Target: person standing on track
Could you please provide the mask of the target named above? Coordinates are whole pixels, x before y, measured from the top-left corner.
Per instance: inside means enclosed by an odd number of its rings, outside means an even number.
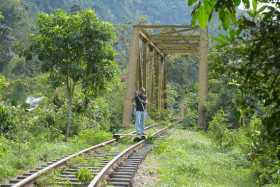
[[[137,134],[137,135],[144,136],[144,124],[145,112],[146,104],[148,103],[147,96],[145,94],[145,89],[143,88],[141,88],[136,94],[135,98],[134,98],[136,106],[135,121],[135,126]]]

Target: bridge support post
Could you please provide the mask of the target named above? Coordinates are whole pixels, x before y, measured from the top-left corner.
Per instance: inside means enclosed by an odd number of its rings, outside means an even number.
[[[133,33],[131,42],[130,47],[130,52],[128,68],[128,72],[127,89],[126,95],[124,101],[123,121],[123,126],[125,127],[129,127],[131,121],[133,109],[133,99],[135,94],[136,88],[137,65],[138,61],[139,51],[139,31],[140,31],[138,27],[134,27],[133,29]]]
[[[167,63],[165,59],[166,58],[164,58],[163,77],[163,109],[167,109]]]
[[[200,60],[199,66],[198,85],[198,128],[202,129],[207,130],[207,110],[206,106],[207,104],[208,84],[208,38],[207,29],[200,31],[200,48],[199,52]]]

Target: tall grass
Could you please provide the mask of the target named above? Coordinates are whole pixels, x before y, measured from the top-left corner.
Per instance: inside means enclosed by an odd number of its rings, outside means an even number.
[[[255,187],[254,178],[249,167],[249,163],[246,159],[246,156],[236,149],[225,152],[223,152],[214,145],[206,135],[201,132],[197,132],[188,130],[175,130],[173,134],[168,138],[155,143],[155,147],[153,151],[160,164],[159,171],[160,181],[157,186],[192,187]]]
[[[40,137],[32,139],[25,143],[12,141],[0,136],[0,182],[4,182],[10,178],[24,172],[29,169],[36,167],[41,164],[54,159],[59,158],[63,155],[76,152],[82,149],[109,139],[112,137],[111,133],[99,130],[89,129],[83,131],[78,135],[74,137],[68,142],[58,141],[48,142],[40,138]]]

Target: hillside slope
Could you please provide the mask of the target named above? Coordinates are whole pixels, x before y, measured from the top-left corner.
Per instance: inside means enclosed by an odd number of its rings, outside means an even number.
[[[106,20],[109,21],[120,24],[121,23],[133,22],[137,21],[139,17],[143,16],[146,17],[147,21],[151,23],[172,24],[183,24],[190,23],[191,16],[190,15],[190,10],[187,6],[185,0],[178,0],[174,1],[166,0],[153,0],[149,1],[145,0],[55,0],[57,1],[49,0],[23,0],[27,3],[32,3],[36,5],[39,10],[49,12],[53,11],[54,9],[61,8],[66,10],[70,10],[73,5],[78,5],[84,8],[95,8],[97,15]]]

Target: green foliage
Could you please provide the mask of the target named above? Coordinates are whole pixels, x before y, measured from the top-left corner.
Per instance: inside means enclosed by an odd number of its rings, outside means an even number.
[[[241,3],[241,0],[226,1],[210,0],[202,0],[204,1],[196,0],[198,1],[192,0],[188,0],[188,5],[194,7],[192,13],[192,25],[196,25],[197,21],[198,22],[200,27],[205,28],[207,27],[209,21],[214,17],[214,13],[218,13],[219,19],[222,23],[224,29],[229,29],[231,25],[237,21],[236,17],[236,11],[237,7],[241,5],[242,2],[248,10],[249,6],[250,8],[250,4],[249,0],[243,0]],[[253,4],[254,10],[257,5],[257,1],[255,0],[254,0]]]
[[[213,118],[213,119],[209,124],[209,135],[212,139],[213,141],[220,149],[225,150],[232,148],[234,144],[235,140],[235,136],[233,132],[228,129],[228,126],[227,119],[223,110],[221,110],[216,113],[216,114]]]
[[[76,140],[77,141],[80,143],[81,143],[89,145],[94,145],[102,142],[103,141],[107,140],[112,137],[112,134],[108,132],[104,131],[98,131],[94,129],[85,129],[87,130],[82,130],[78,136]]]
[[[113,132],[114,132],[121,128],[123,111],[123,100],[125,92],[125,87],[124,89],[125,84],[121,82],[121,81],[118,75],[115,80],[116,81],[112,81],[111,85],[106,87],[111,89],[106,92],[106,96],[104,97],[108,103],[108,107],[109,113],[111,115],[103,116],[109,119],[110,121],[108,125],[110,127],[110,131]]]
[[[8,139],[7,140],[4,136],[0,136],[0,157],[1,157],[7,152],[9,148],[8,143],[9,142]]]
[[[280,16],[279,6],[280,8],[280,3],[275,3],[274,6],[267,5],[263,5],[258,11],[261,15],[249,13],[250,18],[243,17],[238,20],[238,29],[235,28],[231,36],[224,37],[216,53],[218,58],[217,72],[221,74],[221,77],[229,77],[228,84],[231,84],[238,88],[246,99],[243,98],[243,101],[249,100],[251,102],[241,102],[241,106],[239,106],[240,118],[243,122],[242,125],[246,125],[248,120],[254,113],[258,115],[261,122],[257,123],[259,127],[257,128],[250,126],[248,132],[252,144],[249,155],[256,174],[258,178],[259,185],[271,184],[277,184],[279,172],[274,168],[278,168],[279,157],[277,148],[280,144],[279,121],[280,92],[279,91],[279,68],[278,63],[279,59],[279,33],[275,31],[280,29],[280,24],[279,19],[274,19]],[[254,1],[254,7],[256,6]]]
[[[232,128],[237,128],[245,124],[240,124],[241,122],[240,118],[242,117],[241,114],[242,110],[240,107],[243,100],[243,96],[238,88],[237,88],[229,83],[227,82],[231,80],[231,77],[220,76],[216,70],[214,66],[220,62],[215,62],[215,60],[211,58],[210,59],[210,68],[211,70],[209,74],[209,91],[207,105],[208,121],[211,121],[217,112],[222,108],[226,114],[228,119],[229,124],[228,125]]]
[[[182,22],[182,16],[185,12],[186,8],[184,5],[184,0],[176,1],[164,1],[160,0],[146,1],[131,0],[127,1],[110,1],[110,2],[99,0],[86,0],[82,1],[72,0],[55,0],[57,1],[49,0],[43,0],[45,1],[37,0],[28,0],[28,2],[32,2],[42,11],[46,12],[50,12],[56,9],[61,8],[66,10],[70,10],[73,5],[78,5],[82,7],[93,7],[97,11],[99,16],[106,20],[109,20],[114,23],[128,23],[129,25],[138,21],[139,21],[139,17],[145,16],[150,23],[170,23],[174,22],[178,23]],[[170,17],[162,16],[163,15],[169,15],[169,14],[174,16]],[[162,14],[158,14],[159,11]]]
[[[98,124],[98,127],[104,130],[108,130],[108,127],[110,127],[109,122],[110,124],[110,119],[111,115],[109,107],[109,105],[108,101],[104,98],[98,97],[100,98],[96,98],[90,109],[91,111],[91,117],[94,121],[95,124]]]
[[[164,141],[159,141],[161,142],[156,142],[154,146],[153,152],[156,154],[160,154],[164,153],[167,149],[168,145],[168,142]]]
[[[62,172],[64,170],[60,168],[61,169],[56,169],[50,172],[47,176],[43,176],[41,177],[37,180],[36,181],[36,186],[41,187],[49,186],[53,186],[55,187],[57,186],[56,181],[57,183],[57,179]]]
[[[167,84],[167,102],[169,106],[170,107],[174,108],[176,104],[176,98],[178,97],[176,88],[177,88],[175,85],[171,84]]]
[[[13,118],[13,114],[12,114],[11,110],[6,107],[2,106],[0,106],[0,119],[1,123],[0,128],[0,136],[11,137],[12,137],[15,129],[15,122]]]
[[[59,6],[67,11],[72,5],[73,1],[60,0],[56,1],[18,0],[0,0],[0,28],[0,70],[5,76],[0,76],[0,94],[1,102],[14,123],[13,136],[8,138],[6,131],[0,139],[0,180],[3,181],[25,170],[36,167],[38,163],[42,163],[110,138],[111,134],[101,131],[119,129],[121,123],[124,87],[120,80],[117,67],[113,60],[115,54],[112,48],[114,37],[112,25],[100,20],[89,10],[74,13],[68,13],[61,11],[52,11]],[[97,6],[102,6],[106,11],[96,8],[100,17],[123,21],[123,16],[132,18],[137,17],[130,10],[130,3],[119,1],[107,4],[102,1],[97,1]],[[64,76],[69,70],[71,74],[70,81],[71,86],[75,83],[75,90],[72,103],[73,120],[72,133],[74,137],[70,139],[69,143],[62,142],[63,135],[66,131],[67,113],[67,101],[65,93],[65,86],[67,82]],[[149,7],[156,10],[161,9],[165,12],[174,12],[174,8],[180,8],[180,13],[186,9],[177,2],[171,2],[165,3],[157,1],[150,1]],[[24,102],[27,96],[44,96],[44,100],[37,109],[31,112],[27,112]],[[42,14],[38,19],[38,24],[34,26],[35,17],[42,10],[46,10],[49,14]],[[128,42],[127,36],[130,26],[128,25],[126,30],[122,37]],[[152,19],[163,19],[151,11]],[[176,11],[177,15],[168,20],[172,21],[176,18],[181,19],[181,15]],[[118,62],[124,66],[127,60],[123,58]],[[88,0],[86,4],[92,6],[92,1]],[[139,7],[138,3],[132,3],[134,7]],[[31,43],[31,50],[26,50]],[[158,2],[165,7],[160,8]],[[30,32],[32,41],[28,38]],[[118,9],[123,8],[124,12]],[[89,97],[93,95],[97,98]],[[12,105],[17,107],[8,107]]]
[[[4,19],[4,15],[3,17],[1,10],[0,13],[0,21],[1,23]]]
[[[7,98],[7,102],[8,101],[14,106],[22,105],[24,102],[26,98],[27,94],[27,90],[26,83],[21,80],[16,80],[11,83],[5,94],[5,98]]]
[[[151,118],[147,118],[149,119],[145,119],[145,125],[147,126],[151,125],[155,125],[157,123]]]
[[[73,166],[74,165],[87,163],[87,161],[86,157],[82,155],[82,156],[75,157],[68,162],[67,165],[69,166]]]
[[[252,146],[250,154],[250,158],[252,161],[253,168],[258,179],[257,181],[259,185],[274,185],[272,184],[279,185],[280,178],[279,175],[280,157],[279,159],[280,152],[279,148],[280,143],[279,138],[280,134],[276,127],[280,119],[279,116],[280,113],[275,112],[271,116],[263,118],[260,123],[260,120],[254,120],[252,123],[254,130],[252,133]]]
[[[197,113],[196,111],[188,111],[187,115],[185,117],[181,123],[182,123],[183,128],[194,127],[196,124],[198,118]]]
[[[25,132],[17,132],[15,140],[10,140],[0,136],[0,179],[1,183],[5,180],[25,171],[32,168],[38,167],[38,164],[50,161],[61,157],[67,154],[76,152],[80,150],[89,146],[89,145],[74,140],[67,143],[63,142],[62,139],[58,140],[52,140],[52,142],[48,142],[43,136],[33,137],[31,133],[26,132],[23,128],[20,130]]]
[[[28,42],[27,39],[30,32],[30,16],[28,16],[27,10],[22,1],[20,0],[12,0],[6,1],[2,0],[0,4],[0,34],[1,32],[0,39],[0,71],[1,73],[5,72],[6,67],[11,64],[10,60],[15,56],[16,56],[20,53],[15,46],[21,46],[22,49]]]
[[[107,81],[112,79],[116,71],[116,64],[113,62],[114,52],[111,46],[114,38],[114,35],[112,25],[106,22],[100,21],[92,10],[81,11],[73,15],[68,14],[61,10],[57,10],[52,14],[40,14],[38,21],[39,33],[34,36],[34,44],[32,47],[39,56],[40,59],[44,61],[43,67],[45,71],[50,71],[56,78],[60,80],[60,84],[66,81],[67,77],[73,81],[73,82],[82,81],[86,89],[93,88],[95,95],[98,90],[102,88]],[[67,48],[63,47],[65,46],[70,46]]]
[[[173,62],[168,64],[169,69],[168,74],[168,80],[169,80],[174,84],[180,85],[184,87],[185,88],[191,88],[196,81],[197,79],[198,68],[197,67],[198,59],[197,59],[193,57],[173,57],[172,61]]]
[[[146,143],[149,144],[153,144],[155,140],[155,137],[153,137],[150,135],[148,135],[146,139]]]
[[[91,170],[87,168],[81,168],[76,174],[76,176],[80,182],[85,183],[89,183],[93,178],[93,176]]]
[[[9,83],[7,79],[6,80],[5,76],[0,74],[0,102],[2,99],[2,94],[5,92],[2,90],[6,89]]]
[[[175,57],[169,65],[168,77],[169,83],[167,89],[168,109],[173,117],[182,119],[186,116],[191,120],[193,120],[191,116],[195,117],[196,110],[197,110],[196,87],[197,73],[198,73],[197,69],[197,65],[198,59],[193,57]]]
[[[4,75],[0,75],[0,88],[1,90],[5,88],[8,84],[8,83]]]
[[[152,162],[147,164],[148,170],[151,168],[158,167],[156,172],[160,182],[153,186],[222,186],[233,187],[240,186],[253,187],[257,185],[254,182],[254,178],[249,167],[249,163],[246,159],[246,156],[240,152],[235,150],[224,152],[219,152],[208,137],[203,132],[196,132],[188,130],[176,129],[170,136],[165,139],[161,140],[155,142],[153,151],[152,152],[152,156],[148,156],[146,160],[151,161],[148,159],[153,158]],[[153,164],[158,163],[156,166]]]
[[[106,22],[100,21],[92,10],[88,10],[77,12],[73,14],[68,14],[62,10],[58,10],[51,14],[40,14],[38,20],[38,33],[33,36],[33,43],[30,49],[38,55],[39,59],[43,61],[42,67],[44,71],[50,72],[50,77],[55,80],[58,86],[65,86],[66,92],[68,114],[67,119],[66,138],[70,135],[72,123],[72,109],[73,97],[75,93],[75,88],[79,82],[80,83],[84,91],[89,94],[97,96],[103,89],[104,91],[107,82],[113,79],[117,71],[117,64],[113,61],[114,57],[114,51],[112,47],[114,36],[112,25]]]

